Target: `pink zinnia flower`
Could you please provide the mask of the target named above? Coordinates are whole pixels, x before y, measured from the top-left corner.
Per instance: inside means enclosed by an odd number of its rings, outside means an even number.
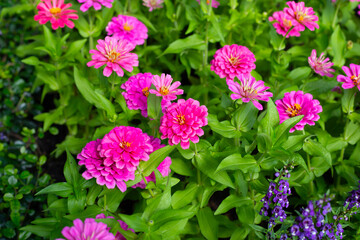
[[[150,93],[155,94],[156,94],[156,96],[162,97],[162,103],[161,101],[162,109],[163,110],[171,104],[171,101],[176,99],[178,95],[182,95],[184,90],[180,89],[176,89],[182,84],[178,81],[177,81],[172,84],[173,79],[172,79],[171,75],[162,73],[161,76],[155,75],[154,76],[152,82],[156,89],[150,89]]]
[[[194,143],[199,142],[199,136],[202,136],[205,132],[200,128],[208,124],[207,118],[208,112],[206,106],[202,105],[201,107],[199,102],[193,99],[189,98],[189,100],[179,99],[177,103],[173,103],[165,110],[164,114],[161,118],[160,132],[162,133],[161,139],[169,138],[168,143],[172,145],[181,143],[181,147],[184,149],[188,149],[190,144],[189,139]]]
[[[90,7],[94,7],[95,10],[100,10],[102,6],[102,5],[108,8],[111,8],[112,6],[112,2],[115,0],[78,0],[79,3],[83,3],[80,8],[80,9],[82,12],[86,12]]]
[[[212,0],[212,5],[211,5],[213,8],[217,8],[220,4],[218,1],[214,0]],[[210,5],[209,4],[210,4],[210,0],[206,0],[206,4]],[[195,0],[200,4],[201,2],[201,0]]]
[[[70,19],[76,20],[78,17],[75,13],[78,11],[69,9],[72,5],[71,3],[64,4],[64,0],[40,0],[42,1],[38,4],[37,9],[39,10],[38,14],[34,16],[34,20],[39,22],[40,24],[44,24],[50,21],[54,30],[55,30],[59,27],[64,29],[65,25],[69,27],[69,28],[73,28],[74,24]]]
[[[292,21],[290,17],[282,11],[277,11],[279,12],[274,12],[273,15],[269,17],[269,21],[274,23],[272,23],[275,28],[277,33],[287,38],[291,36],[295,36],[298,37],[301,35],[297,26],[300,25],[296,22],[298,21]],[[288,31],[293,25],[295,27],[286,35],[286,34]]]
[[[315,29],[315,28],[319,28],[319,26],[316,22],[318,21],[318,18],[313,10],[313,8],[309,7],[305,7],[305,3],[303,2],[296,3],[295,1],[290,1],[286,3],[289,7],[290,8],[284,8],[284,12],[289,15],[289,16],[293,21],[297,21],[299,24],[299,31],[301,31],[305,30],[305,26],[306,27],[312,31],[316,30]]]
[[[356,87],[360,90],[360,65],[352,64],[350,64],[350,68],[345,66],[342,67],[342,70],[345,72],[346,76],[342,75],[337,76],[337,81],[339,82],[343,82],[342,87],[345,89]]]
[[[134,53],[130,53],[136,46],[132,44],[126,40],[117,39],[112,37],[105,37],[105,40],[98,40],[98,44],[96,47],[98,50],[93,49],[88,52],[92,54],[92,61],[88,62],[87,65],[88,67],[93,66],[96,68],[106,65],[103,71],[104,76],[108,77],[112,74],[112,70],[116,72],[118,76],[122,77],[124,74],[123,68],[129,72],[133,72],[133,66],[138,66],[138,56]]]
[[[166,157],[159,165],[157,168],[157,169],[163,177],[165,177],[169,175],[171,171],[170,168],[170,166],[172,162],[170,157]],[[150,136],[151,142],[152,147],[153,145],[153,152],[157,150],[166,146],[167,145],[161,144],[161,143],[160,139]],[[154,172],[153,172],[148,176],[144,178],[149,182],[152,181],[152,182],[156,182],[156,177]],[[136,188],[138,187],[144,189],[146,186],[145,182],[142,179],[142,181],[132,186],[132,188]]]
[[[83,222],[79,219],[75,219],[73,222],[74,226],[70,227],[64,227],[61,233],[65,238],[67,240],[99,240],[97,239],[106,240],[115,240],[115,238],[113,234],[109,232],[108,228],[106,224],[101,222],[97,223],[94,219],[90,218],[88,218]],[[56,240],[65,240],[62,238],[58,239]]]
[[[276,101],[275,103],[279,114],[280,120],[280,124],[287,119],[297,116],[302,115],[304,116],[301,121],[296,124],[293,128],[291,128],[289,132],[293,132],[296,130],[303,130],[305,125],[307,124],[311,125],[315,125],[315,121],[320,119],[318,113],[322,112],[322,107],[319,101],[313,98],[311,94],[307,93],[305,94],[301,91],[294,91],[285,93],[284,98]]]
[[[310,66],[315,72],[316,73],[322,76],[324,76],[333,77],[333,73],[332,75],[331,72],[335,72],[335,70],[330,68],[334,65],[332,62],[329,62],[330,59],[328,58],[325,59],[324,53],[321,53],[321,54],[318,59],[317,57],[317,53],[315,49],[313,49],[310,57],[308,57],[308,61]]]
[[[133,229],[127,227],[129,226],[124,222],[125,221],[119,220],[118,221],[122,229],[126,230],[124,231],[132,230],[130,231],[135,232]],[[96,216],[96,219],[103,219],[110,218],[114,219],[114,217],[110,216],[106,217],[105,214],[101,213]],[[119,232],[117,232],[115,238],[115,240],[126,240],[126,238]],[[110,231],[110,229],[108,226],[107,230]]]
[[[214,56],[214,59],[210,62],[211,66],[211,70],[215,72],[220,78],[224,78],[232,80],[236,76],[240,74],[249,74],[256,67],[254,63],[256,61],[255,56],[247,47],[234,44],[232,45],[227,45],[222,48],[217,50]]]
[[[126,91],[121,93],[124,97],[126,101],[127,105],[129,109],[136,110],[140,109],[141,111],[142,116],[146,117],[148,116],[147,111],[147,98],[149,94],[149,90],[151,86],[153,75],[150,73],[138,73],[138,74],[130,77],[125,83],[121,85],[121,88],[125,90]]]
[[[358,5],[359,12],[358,10],[357,13],[360,17],[360,5]]]
[[[108,24],[106,28],[107,34],[119,39],[125,39],[135,45],[140,45],[144,44],[145,39],[149,38],[148,37],[148,33],[147,35],[148,29],[143,23],[133,16],[120,15],[116,17],[113,17],[112,19]]]
[[[143,5],[149,8],[149,12],[150,12],[155,9],[164,7],[162,6],[162,2],[163,4],[164,0],[143,0]]]
[[[240,99],[244,102],[248,102],[251,101],[255,107],[259,109],[259,110],[263,110],[263,109],[262,105],[257,101],[259,100],[268,102],[270,97],[274,96],[271,92],[267,92],[265,91],[271,88],[265,86],[263,81],[259,80],[260,81],[256,81],[255,78],[249,75],[241,75],[237,77],[239,78],[241,85],[237,82],[231,80],[227,80],[227,82],[229,89],[234,93],[230,95],[232,100]]]

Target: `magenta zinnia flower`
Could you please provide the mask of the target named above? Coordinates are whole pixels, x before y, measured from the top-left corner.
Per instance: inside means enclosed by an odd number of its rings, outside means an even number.
[[[143,5],[149,8],[149,12],[150,12],[155,9],[164,7],[162,6],[162,2],[163,4],[164,0],[143,0]]]
[[[71,19],[75,20],[79,18],[78,17],[75,13],[78,11],[69,9],[72,5],[71,3],[64,4],[64,0],[40,0],[42,1],[38,4],[37,9],[39,10],[38,14],[34,16],[34,20],[39,22],[41,24],[45,24],[49,21],[51,22],[52,26],[52,27],[55,31],[58,27],[63,28],[64,28],[66,24],[69,28],[73,28],[74,24],[71,20]]]
[[[165,110],[164,114],[161,118],[160,132],[162,133],[161,139],[169,138],[168,142],[170,145],[179,144],[180,142],[182,149],[189,149],[189,139],[194,143],[199,142],[199,136],[202,136],[205,132],[200,128],[208,124],[207,118],[208,112],[206,106],[202,105],[201,107],[199,102],[193,99],[189,98],[189,100],[179,99],[177,103],[173,103]]]
[[[260,81],[256,81],[255,78],[249,75],[241,75],[237,77],[240,79],[240,84],[237,82],[231,80],[227,80],[227,82],[229,89],[234,93],[230,95],[232,100],[240,99],[244,102],[248,102],[251,101],[255,107],[259,109],[259,110],[263,110],[263,109],[262,105],[257,101],[259,100],[268,102],[270,97],[274,96],[271,92],[267,92],[265,91],[271,88],[265,86],[263,81],[259,80]]]
[[[155,94],[156,94],[156,96],[162,97],[162,103],[161,101],[162,108],[163,110],[171,104],[171,101],[176,99],[178,94],[179,95],[183,94],[183,90],[181,89],[176,89],[182,84],[178,81],[172,83],[173,79],[172,79],[171,75],[162,73],[161,76],[155,75],[154,76],[152,82],[156,89],[150,89],[150,93]]]
[[[322,107],[319,101],[313,98],[311,94],[307,93],[305,94],[301,91],[293,91],[285,93],[284,98],[279,100],[275,101],[276,107],[278,111],[280,119],[280,124],[287,119],[297,116],[302,115],[304,116],[301,121],[296,124],[293,128],[291,128],[289,132],[293,132],[296,130],[303,130],[305,125],[307,124],[311,125],[315,125],[315,121],[320,119],[318,113],[322,112]]]
[[[132,76],[120,87],[126,91],[121,93],[124,97],[126,101],[126,103],[129,109],[136,110],[140,109],[141,111],[142,116],[146,117],[148,116],[147,111],[147,98],[149,94],[149,90],[151,86],[153,75],[150,73],[139,73],[136,75]]]
[[[119,220],[118,221],[122,229],[126,230],[124,231],[132,230],[130,231],[135,232],[133,229],[127,227],[129,226],[124,222],[125,221]],[[105,214],[101,213],[96,216],[96,219],[103,219],[110,218],[114,219],[115,218],[111,216],[107,216],[106,218]],[[119,232],[117,232],[115,238],[115,240],[126,240],[126,238]],[[110,229],[108,226],[107,230],[110,231]]]
[[[106,65],[103,71],[104,76],[108,77],[112,74],[112,70],[116,72],[118,76],[122,77],[124,74],[123,68],[129,72],[133,72],[133,66],[138,66],[138,56],[134,53],[129,53],[136,47],[127,40],[119,40],[115,38],[111,37],[105,37],[105,40],[98,40],[98,44],[96,47],[98,50],[93,49],[88,52],[92,54],[92,61],[88,62],[87,65],[88,67],[93,66],[96,68]]]
[[[218,1],[214,0],[212,0],[212,5],[211,5],[213,8],[217,8],[220,4]],[[210,0],[206,0],[206,4],[210,5],[209,4],[210,4]],[[201,0],[195,0],[200,4],[201,2]]]
[[[232,80],[236,76],[240,74],[249,74],[256,67],[254,63],[256,61],[255,56],[247,47],[234,44],[232,45],[227,45],[222,48],[217,50],[214,56],[214,59],[210,62],[211,66],[211,70],[215,72],[220,78],[224,78]]]
[[[292,21],[290,17],[285,13],[282,11],[277,11],[279,12],[274,12],[273,15],[269,17],[269,21],[274,23],[272,23],[275,28],[277,33],[287,38],[291,36],[295,36],[298,37],[301,35],[297,26],[300,25],[296,22],[298,21]],[[295,27],[286,35],[286,34],[288,31],[293,25]]]
[[[148,33],[147,35],[148,30],[146,26],[136,18],[132,16],[120,15],[116,16],[118,17],[113,17],[111,21],[108,24],[106,28],[108,35],[112,36],[118,39],[125,39],[135,45],[140,45],[144,44],[145,39],[149,38],[148,37]]]
[[[75,219],[73,222],[74,226],[70,227],[64,227],[61,233],[65,238],[67,240],[100,240],[98,239],[105,240],[115,240],[115,238],[113,234],[109,232],[108,228],[106,224],[101,222],[98,223],[94,220],[96,219],[88,218],[83,222],[79,219]],[[65,240],[61,238],[59,239],[56,240]]]
[[[333,73],[332,75],[331,72],[335,72],[335,70],[330,68],[334,65],[332,62],[329,62],[330,59],[328,58],[325,59],[324,53],[321,53],[321,54],[318,59],[317,56],[316,58],[317,53],[315,49],[313,49],[310,57],[308,57],[308,61],[310,66],[315,72],[316,73],[322,76],[324,76],[333,77]]]
[[[305,7],[305,3],[303,2],[296,3],[295,1],[290,1],[286,3],[289,7],[290,8],[284,8],[284,12],[289,15],[289,16],[293,21],[297,21],[299,24],[299,31],[301,31],[305,30],[305,26],[306,27],[312,31],[316,30],[315,29],[315,28],[319,28],[319,26],[316,22],[318,21],[318,18],[313,10],[313,8],[309,7]]]
[[[90,7],[94,7],[95,10],[100,10],[102,6],[102,5],[108,8],[111,8],[112,6],[112,2],[115,0],[78,0],[79,3],[83,3],[80,8],[80,9],[82,12],[86,12]]]
[[[337,81],[339,82],[343,82],[342,87],[345,89],[356,87],[360,90],[360,65],[352,64],[350,64],[350,68],[345,66],[342,67],[342,70],[345,72],[346,76],[342,75],[337,76]]]

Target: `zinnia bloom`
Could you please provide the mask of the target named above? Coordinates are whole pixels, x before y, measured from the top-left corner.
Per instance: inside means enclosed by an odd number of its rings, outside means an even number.
[[[178,81],[177,81],[172,84],[173,79],[172,79],[171,75],[162,73],[161,76],[155,75],[154,76],[152,82],[156,89],[150,89],[150,93],[155,94],[156,94],[156,96],[162,97],[162,103],[161,101],[162,109],[163,110],[171,104],[171,101],[176,99],[178,94],[179,95],[183,94],[183,90],[181,89],[176,89],[182,84]]]
[[[356,87],[360,90],[360,65],[352,64],[350,64],[350,68],[345,66],[342,67],[342,70],[345,72],[346,76],[342,75],[337,76],[337,81],[339,82],[343,82],[342,87],[345,89]]]
[[[170,157],[166,157],[159,165],[157,168],[157,169],[163,177],[165,177],[169,175],[171,171],[170,168],[170,166],[172,162]],[[153,145],[153,151],[155,151],[166,146],[167,145],[161,144],[161,143],[160,139],[150,136],[151,142],[152,147]],[[151,182],[156,182],[156,177],[154,172],[153,172],[148,176],[144,178],[148,181],[147,182],[153,181]],[[142,179],[142,181],[132,186],[133,188],[137,188],[138,187],[144,189],[146,186],[145,182]]]
[[[127,105],[129,109],[136,110],[140,109],[141,111],[142,116],[146,117],[148,116],[147,111],[147,98],[149,94],[149,90],[151,86],[153,75],[150,73],[139,73],[136,75],[132,76],[120,87],[126,91],[121,93],[124,97],[126,101]]]
[[[108,228],[106,224],[101,222],[97,223],[94,219],[90,218],[88,218],[83,222],[79,219],[75,219],[73,222],[74,226],[70,227],[64,227],[61,233],[65,238],[67,240],[99,240],[97,239],[106,240],[115,240],[115,238],[113,234],[109,232]],[[61,238],[59,239],[56,240],[65,240]]]
[[[64,0],[40,0],[42,1],[38,4],[37,9],[39,10],[38,14],[34,16],[34,20],[37,21],[41,24],[45,24],[49,21],[51,22],[52,26],[52,27],[55,31],[58,27],[63,28],[64,28],[66,24],[69,28],[73,28],[74,24],[70,19],[76,20],[78,17],[75,13],[78,11],[69,9],[72,5],[71,3],[64,4]]]
[[[290,17],[285,13],[282,11],[277,11],[279,12],[274,12],[273,15],[269,17],[269,21],[274,23],[272,23],[275,28],[277,33],[287,38],[291,36],[295,36],[298,37],[301,35],[297,26],[300,25],[296,22],[298,21],[292,21]],[[295,27],[286,35],[286,34],[288,31],[293,25]]]
[[[306,27],[312,31],[316,30],[315,29],[315,28],[319,28],[319,26],[316,22],[318,21],[318,18],[313,10],[313,8],[309,7],[305,7],[305,3],[303,2],[296,3],[295,1],[290,1],[286,3],[289,7],[290,8],[284,8],[284,12],[289,15],[289,16],[293,21],[297,21],[299,24],[299,31],[301,31],[305,30],[305,26]]]
[[[214,0],[212,0],[212,5],[211,5],[213,8],[217,8],[220,4],[218,1]],[[210,0],[206,0],[206,4],[210,5],[209,4],[210,4]],[[201,2],[201,0],[195,0],[200,4]]]
[[[240,99],[244,102],[248,102],[251,101],[255,107],[262,111],[263,107],[258,101],[259,100],[268,102],[270,97],[274,96],[271,92],[267,92],[265,91],[271,88],[265,86],[263,81],[259,80],[260,81],[256,81],[255,78],[249,75],[241,75],[237,77],[239,78],[241,85],[237,82],[231,80],[227,80],[227,82],[229,89],[234,93],[230,95],[232,100]]]
[[[162,2],[163,4],[164,0],[143,0],[143,5],[149,8],[149,12],[150,12],[155,9],[164,7],[162,6]]]
[[[112,36],[118,39],[125,39],[135,45],[140,45],[144,44],[145,39],[149,38],[148,37],[148,33],[147,35],[148,30],[146,26],[136,18],[132,16],[120,15],[116,17],[113,17],[112,19],[108,24],[106,28],[107,33]]]
[[[189,98],[188,100],[180,99],[177,103],[173,103],[166,109],[164,114],[161,118],[160,132],[162,133],[161,139],[169,138],[168,142],[170,145],[179,144],[180,142],[182,149],[188,149],[190,144],[189,139],[194,143],[199,142],[199,136],[203,136],[204,132],[200,127],[206,126],[208,123],[207,119],[208,111],[205,105],[200,106],[199,102],[193,99]]]
[[[88,52],[92,54],[92,61],[88,62],[87,65],[88,67],[93,66],[96,68],[106,65],[103,71],[104,76],[108,77],[112,74],[112,70],[116,72],[118,76],[122,77],[124,74],[123,68],[129,72],[133,72],[133,66],[138,66],[138,56],[134,53],[129,53],[136,47],[127,40],[118,39],[111,37],[105,37],[105,40],[98,40],[98,44],[96,47],[98,50],[93,49]]]
[[[133,229],[127,227],[129,226],[124,222],[125,221],[119,220],[118,221],[122,229],[126,230],[124,231],[132,230],[130,231],[135,232]],[[112,218],[112,219],[115,217],[109,216],[106,217],[105,214],[101,213],[96,216],[96,219],[101,219]],[[119,232],[117,232],[115,238],[115,240],[126,240],[126,238]],[[110,231],[110,229],[108,226],[107,230]]]
[[[285,93],[284,98],[279,100],[275,101],[276,107],[278,111],[280,119],[280,124],[287,119],[297,116],[302,115],[304,116],[301,121],[296,124],[293,128],[291,128],[289,132],[293,132],[296,130],[303,130],[305,125],[307,124],[311,125],[315,125],[315,121],[320,119],[318,113],[322,112],[322,108],[319,101],[313,98],[311,94],[307,93],[305,94],[301,91],[294,91]]]
[[[211,70],[215,72],[220,78],[224,78],[232,80],[236,76],[240,74],[249,74],[256,67],[254,63],[256,61],[255,56],[247,47],[234,44],[232,45],[227,45],[222,48],[217,50],[214,56],[214,59],[210,62],[211,66]]]
[[[332,62],[329,62],[330,59],[328,58],[325,59],[324,53],[321,53],[321,54],[318,59],[317,56],[316,58],[317,53],[315,49],[313,49],[310,57],[308,57],[308,61],[310,66],[315,72],[316,73],[322,76],[324,76],[333,77],[333,73],[332,75],[331,72],[335,72],[335,70],[330,68],[334,65]]]
[[[112,6],[112,2],[115,0],[78,0],[79,3],[83,3],[80,8],[80,9],[82,12],[86,12],[90,7],[94,7],[95,10],[100,10],[102,6],[102,5],[108,8],[111,8]]]

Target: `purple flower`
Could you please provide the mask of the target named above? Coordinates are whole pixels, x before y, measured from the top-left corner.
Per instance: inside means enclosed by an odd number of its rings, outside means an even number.
[[[300,230],[299,226],[295,224],[295,225],[292,226],[290,230],[290,234],[293,236],[299,236],[300,234]]]
[[[321,54],[318,59],[316,56],[317,54],[315,49],[313,49],[310,57],[308,57],[308,61],[310,66],[315,72],[316,73],[322,76],[326,76],[331,77],[335,76],[330,72],[335,72],[335,70],[331,68],[334,64],[334,63],[328,61],[331,59],[327,58],[325,60],[324,53],[321,53]]]

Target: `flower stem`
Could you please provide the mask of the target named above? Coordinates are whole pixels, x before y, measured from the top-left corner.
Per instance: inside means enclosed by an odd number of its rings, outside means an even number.
[[[293,25],[286,33],[281,42],[279,46],[278,51],[282,50],[283,49],[282,46],[283,45],[286,38],[290,32],[294,27]],[[285,46],[284,47],[285,49]]]
[[[89,25],[90,29],[89,36],[89,50],[93,49],[94,44],[93,41],[93,35],[92,37],[93,31],[93,17],[92,12],[90,9],[88,17],[89,19]]]
[[[148,183],[148,182],[145,177],[141,171],[139,171],[141,176],[143,180],[147,187]],[[151,188],[148,188],[149,192],[153,199],[155,196]]]

